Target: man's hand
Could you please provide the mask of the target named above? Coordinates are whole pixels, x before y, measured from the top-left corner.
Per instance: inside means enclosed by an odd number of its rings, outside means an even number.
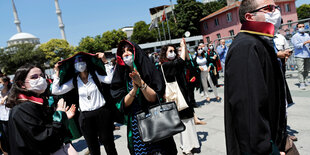
[[[279,58],[283,59],[287,57],[288,55],[288,53],[284,51],[278,51],[277,56]]]

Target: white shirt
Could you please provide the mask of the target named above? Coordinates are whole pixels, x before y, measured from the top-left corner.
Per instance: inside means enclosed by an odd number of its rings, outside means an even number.
[[[207,61],[206,58],[205,58],[201,56],[197,56],[196,63],[197,61],[197,64],[203,68],[203,71],[207,71],[208,69],[207,65]]]
[[[79,76],[77,78],[77,84],[79,96],[79,106],[81,111],[92,111],[100,108],[100,107],[104,106],[106,102],[103,96],[100,92],[93,79],[91,75],[89,73],[88,77],[88,81],[85,85]],[[54,79],[52,87],[52,94],[57,95],[65,94],[74,88],[73,81],[73,79],[72,79],[60,86],[59,85],[60,78],[58,77],[55,74],[53,75]],[[102,76],[95,72],[97,76],[99,81],[108,84],[110,84],[112,80],[113,74],[113,73],[108,71],[107,65],[105,65],[107,73],[107,76]]]
[[[4,104],[0,104],[0,120],[3,121],[8,121],[10,108],[6,108],[5,106],[6,102],[5,100]],[[4,96],[3,97],[1,92],[0,94],[0,102],[2,100]]]
[[[285,37],[281,34],[277,33],[274,38],[274,42],[276,46],[276,48],[280,51],[287,50],[285,49],[290,49],[289,45]]]

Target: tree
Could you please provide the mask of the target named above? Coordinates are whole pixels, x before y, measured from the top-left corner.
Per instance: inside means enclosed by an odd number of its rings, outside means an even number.
[[[135,42],[136,44],[140,44],[149,42],[153,42],[156,41],[156,36],[154,32],[155,30],[153,32],[149,31],[149,25],[147,24],[143,21],[138,21],[140,22],[135,23],[133,33],[131,37],[131,41]]]
[[[53,66],[59,61],[67,58],[75,53],[74,47],[69,44],[66,40],[60,39],[51,39],[51,40],[45,43],[41,44],[40,49],[40,50],[44,52],[46,57],[45,57],[49,65],[49,66]]]
[[[116,48],[120,41],[123,40],[127,39],[127,36],[125,32],[123,32],[120,28],[119,30],[115,31],[117,30],[108,31],[102,34],[102,41],[105,46],[106,46],[105,49],[107,50],[111,50],[112,48]]]
[[[177,0],[177,4],[175,8],[175,13],[177,21],[177,36],[181,37],[182,36],[183,36],[186,31],[188,31],[193,35],[201,35],[200,26],[200,19],[226,6],[227,4],[225,0],[220,0],[216,2],[211,2],[204,4],[200,2],[196,2],[196,0]]]
[[[120,41],[125,39],[127,38],[126,33],[120,30],[120,29],[118,30],[107,31],[102,34],[103,35],[98,35],[94,37],[87,36],[87,37],[81,39],[81,40],[78,47],[77,48],[78,51],[81,51],[94,54],[98,52],[103,52],[111,49],[117,46]]]
[[[81,39],[77,48],[77,51],[81,52],[94,53],[96,51],[95,48],[95,39],[89,36],[85,36],[87,37]]]
[[[26,43],[27,44],[22,44],[14,45],[7,47],[3,50],[1,51],[0,56],[0,65],[2,72],[8,75],[14,74],[17,69],[23,65],[27,63],[38,65],[44,68],[44,64],[46,60],[44,52],[38,48],[34,44]]]
[[[177,0],[177,4],[178,3],[175,8],[175,12],[177,21],[177,25],[178,29],[177,32],[177,36],[183,36],[183,34],[187,31],[191,31],[189,32],[193,35],[198,35],[202,34],[200,32],[199,20],[202,18],[203,4],[200,2],[196,2],[196,0]]]
[[[297,12],[298,18],[299,20],[303,19],[310,18],[310,4],[305,4],[301,5],[301,6],[297,8]]]

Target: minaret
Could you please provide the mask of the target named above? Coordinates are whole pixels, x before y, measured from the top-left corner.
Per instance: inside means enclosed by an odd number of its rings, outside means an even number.
[[[59,26],[61,32],[62,38],[62,39],[66,40],[66,38],[64,30],[64,26],[61,15],[61,11],[59,7],[58,0],[55,0],[56,13],[58,18]]]
[[[23,32],[21,30],[20,23],[16,9],[15,5],[14,0],[12,0],[13,9],[14,19],[15,17],[14,23],[16,24],[17,30],[18,33]]]

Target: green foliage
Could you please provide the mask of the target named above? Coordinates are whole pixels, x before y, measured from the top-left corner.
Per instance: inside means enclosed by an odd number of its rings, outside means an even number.
[[[127,39],[127,36],[125,32],[123,32],[120,28],[118,31],[114,30],[105,32],[102,34],[102,39],[103,43],[106,47],[106,50],[111,50],[112,48],[116,48],[118,44],[121,40],[123,40]]]
[[[200,26],[200,19],[226,6],[226,1],[224,0],[220,0],[216,2],[211,2],[204,4],[195,0],[177,0],[177,4],[174,11],[175,11],[177,22],[177,28],[176,32],[179,37],[183,36],[186,31],[190,32],[192,36],[197,35],[201,35]]]
[[[301,6],[297,8],[297,12],[298,18],[299,20],[303,19],[310,18],[310,4],[305,4],[301,5]]]
[[[177,4],[178,3],[175,8],[175,11],[177,23],[178,28],[177,33],[178,36],[183,36],[183,34],[187,31],[191,31],[189,32],[193,35],[198,35],[202,34],[200,32],[199,21],[202,17],[203,5],[201,2],[196,2],[196,0],[177,0]]]
[[[203,17],[202,18],[209,15],[218,10],[226,6],[227,4],[225,0],[220,0],[218,1],[210,2],[205,4],[203,7],[203,11],[202,13]]]
[[[4,50],[1,50],[0,55],[0,64],[2,72],[8,75],[14,74],[17,69],[23,65],[27,63],[35,64],[43,67],[44,69],[44,62],[46,62],[46,60],[44,52],[39,48],[35,48],[35,46],[36,45],[27,43],[28,44],[23,44],[13,45],[8,47]]]
[[[87,37],[81,39],[81,40],[78,47],[77,48],[78,51],[81,51],[94,54],[98,52],[103,52],[109,50],[116,47],[120,41],[125,39],[127,38],[126,33],[122,31],[120,29],[118,30],[107,31],[102,34],[102,36],[98,35],[94,37],[87,36]]]
[[[154,28],[152,31],[149,31],[149,25],[147,24],[143,21],[138,21],[140,22],[135,23],[133,33],[131,37],[131,41],[136,42],[134,43],[140,44],[149,42],[153,42],[156,41],[156,33]]]
[[[51,39],[51,40],[45,43],[41,44],[40,49],[42,51],[45,53],[45,57],[49,65],[50,66],[54,66],[54,64],[63,59],[65,59],[69,57],[75,53],[75,51],[73,47],[69,45],[69,44],[66,40],[60,39]]]

